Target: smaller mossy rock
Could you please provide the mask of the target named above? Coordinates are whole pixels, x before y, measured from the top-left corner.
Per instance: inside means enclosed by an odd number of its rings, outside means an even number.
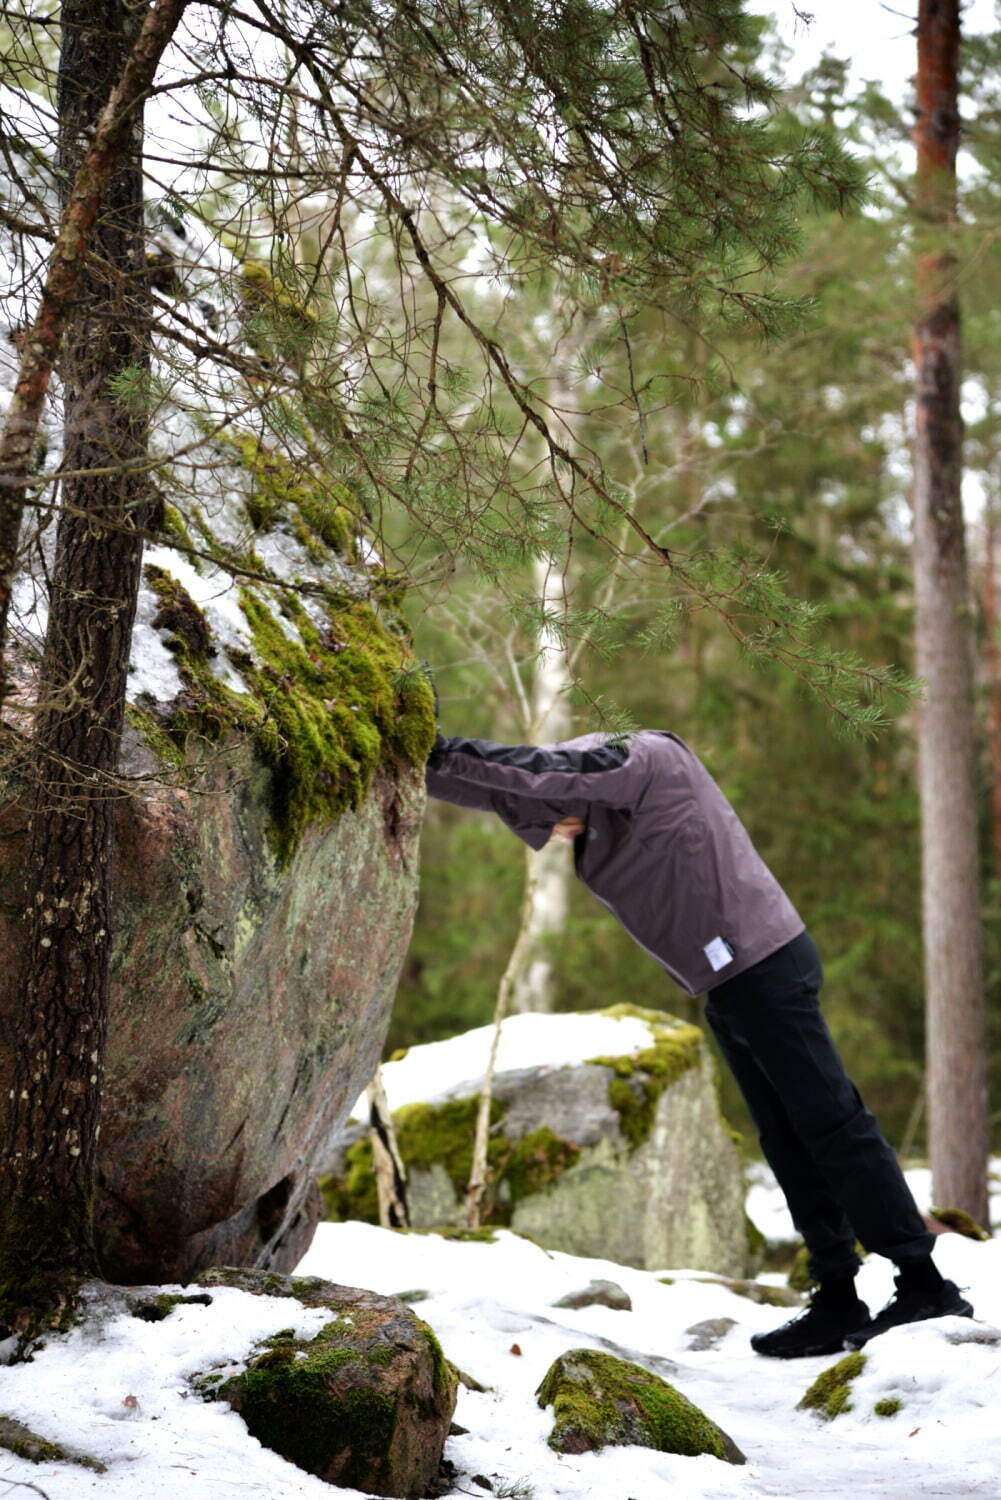
[[[736,1324],[736,1320],[726,1317],[705,1319],[684,1330],[689,1339],[687,1350],[694,1352],[701,1352],[718,1347],[727,1334]]]
[[[808,1389],[798,1404],[798,1409],[815,1411],[819,1415],[830,1420],[851,1409],[850,1395],[852,1383],[863,1372],[868,1358],[863,1352],[853,1352],[820,1374]]]
[[[990,1233],[985,1229],[968,1213],[962,1209],[950,1207],[938,1208],[934,1207],[929,1210],[931,1218],[947,1229],[968,1238],[978,1241],[985,1242],[991,1239]]]
[[[553,1304],[554,1308],[576,1309],[599,1305],[615,1310],[632,1311],[631,1299],[624,1289],[615,1282],[593,1279],[586,1288],[565,1295]]]
[[[633,1051],[555,1067],[541,1064],[499,1072],[494,1080],[483,1223],[511,1228],[549,1249],[650,1269],[678,1265],[743,1277],[751,1265],[742,1167],[732,1136],[721,1115],[713,1062],[700,1030],[665,1014],[621,1005],[600,1014],[644,1021],[652,1044]],[[463,1222],[479,1099],[475,1080],[464,1079],[438,1098],[401,1106],[392,1115],[406,1172],[412,1225],[422,1229]],[[320,1185],[330,1219],[379,1221],[371,1145],[366,1127],[354,1124],[335,1137]],[[558,1019],[571,1031],[578,1018],[568,1013]]]
[[[193,1387],[209,1399],[224,1399],[242,1417],[251,1433],[266,1447],[330,1484],[359,1489],[373,1495],[415,1498],[426,1494],[439,1468],[455,1405],[457,1378],[432,1330],[398,1300],[312,1278],[283,1277],[270,1273],[226,1269],[209,1272],[200,1280],[208,1286],[227,1285],[262,1294],[294,1297],[306,1306],[329,1308],[332,1319],[310,1340],[282,1332],[265,1341],[241,1373],[211,1385],[195,1377]]]
[[[595,1350],[572,1349],[553,1362],[536,1393],[539,1407],[554,1407],[554,1428],[548,1440],[550,1447],[561,1454],[600,1451],[603,1447],[633,1444],[685,1456],[710,1455],[734,1464],[743,1464],[747,1460],[727,1434],[668,1382],[636,1365]]]

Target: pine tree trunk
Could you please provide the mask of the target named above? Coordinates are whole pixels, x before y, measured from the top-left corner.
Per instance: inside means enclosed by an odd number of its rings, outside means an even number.
[[[48,264],[35,321],[23,342],[16,384],[0,432],[0,710],[7,693],[5,652],[8,616],[33,449],[53,370],[77,296],[78,283],[109,182],[120,162],[130,158],[137,130],[141,131],[141,102],[152,81],[161,56],[177,28],[189,0],[156,0],[144,16],[140,7],[131,13],[114,0],[107,5],[108,48],[103,56],[94,48],[97,80],[81,80],[81,87],[95,106],[78,115],[88,134],[72,139],[60,128],[60,153],[63,169],[75,174],[62,182],[63,202],[58,234]],[[64,55],[79,28],[78,12],[90,11],[75,0],[60,14]],[[127,34],[135,40],[127,51],[121,44]],[[95,19],[91,28],[98,35],[101,25]],[[111,85],[103,95],[99,91],[110,79]],[[109,59],[120,69],[114,76]],[[67,104],[63,88],[60,110]]]
[[[111,781],[118,764],[130,644],[141,565],[141,529],[150,519],[147,480],[120,467],[145,457],[148,427],[142,401],[116,399],[109,382],[126,370],[133,387],[150,367],[141,164],[142,114],[137,110],[120,148],[90,243],[95,253],[79,278],[62,345],[66,471],[110,470],[63,480],[34,755],[26,876],[27,960],[4,1169],[3,1209],[0,1213],[0,1291],[9,1320],[11,1308],[39,1308],[68,1275],[94,1269],[91,1219],[107,1018],[110,946],[109,885],[116,792]],[[118,0],[68,0],[61,12],[62,39],[58,94],[60,175],[67,193],[104,104],[120,77],[144,13]]]
[[[991,824],[995,879],[1001,879],[1001,643],[998,638],[999,623],[997,591],[997,553],[998,519],[990,510],[986,519],[983,595],[984,661],[988,701],[987,710],[988,749],[991,780]]]
[[[918,307],[912,336],[915,379],[914,506],[917,670],[927,686],[919,722],[930,1155],[935,1203],[963,1208],[981,1222],[986,1220],[987,1103],[975,787],[970,603],[961,502],[960,331],[955,266],[946,241],[955,215],[955,166],[959,129],[958,98],[959,0],[920,0],[918,30],[917,202],[919,217]]]

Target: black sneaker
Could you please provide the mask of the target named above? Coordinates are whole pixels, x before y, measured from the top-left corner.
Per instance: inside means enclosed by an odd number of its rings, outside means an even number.
[[[794,1358],[824,1355],[843,1351],[847,1335],[869,1323],[870,1315],[866,1304],[859,1299],[839,1299],[835,1302],[825,1299],[821,1288],[802,1313],[777,1329],[752,1336],[750,1342],[753,1349],[760,1354],[778,1358]]]
[[[895,1327],[910,1323],[952,1315],[973,1318],[973,1307],[963,1297],[955,1283],[947,1280],[933,1290],[922,1288],[902,1289],[900,1276],[895,1278],[897,1290],[890,1302],[872,1319],[846,1336],[845,1347],[858,1350],[873,1338]]]

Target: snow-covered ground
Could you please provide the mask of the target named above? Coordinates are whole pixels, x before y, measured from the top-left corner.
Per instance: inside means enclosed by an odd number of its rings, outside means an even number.
[[[495,1493],[539,1500],[733,1500],[739,1497],[843,1497],[1001,1496],[1001,1343],[953,1341],[1001,1324],[1001,1239],[981,1245],[949,1233],[938,1240],[938,1264],[971,1294],[980,1323],[953,1318],[897,1331],[872,1344],[867,1368],[856,1384],[854,1408],[829,1424],[795,1407],[808,1385],[832,1360],[769,1361],[750,1352],[748,1336],[788,1316],[705,1280],[705,1273],[666,1269],[656,1274],[550,1252],[505,1231],[492,1243],[459,1243],[431,1235],[404,1235],[356,1223],[321,1226],[301,1272],[386,1293],[405,1293],[438,1334],[451,1360],[490,1389],[480,1394],[461,1388],[455,1421],[469,1433],[449,1439],[445,1455],[456,1468],[452,1497],[490,1494],[473,1476],[488,1479]],[[188,1391],[187,1376],[222,1359],[240,1360],[255,1340],[297,1321],[305,1333],[319,1315],[303,1311],[296,1320],[291,1303],[219,1289],[211,1306],[180,1306],[161,1324],[117,1316],[100,1328],[55,1339],[27,1365],[0,1368],[0,1412],[19,1418],[47,1437],[87,1451],[109,1465],[103,1476],[66,1464],[32,1465],[0,1451],[0,1498],[41,1493],[50,1500],[279,1500],[358,1499],[358,1492],[328,1486],[263,1449],[224,1404],[204,1404]],[[592,1345],[644,1362],[673,1382],[729,1432],[748,1457],[747,1467],[659,1454],[633,1447],[559,1458],[545,1445],[551,1417],[536,1406],[533,1393],[551,1361],[569,1347]],[[632,1297],[633,1311],[556,1309],[554,1302],[596,1278],[616,1280]],[[891,1292],[890,1267],[872,1258],[861,1271],[860,1290],[878,1307]],[[734,1320],[717,1347],[696,1352],[689,1329],[709,1318]],[[890,1419],[873,1414],[874,1404],[890,1396],[902,1406]],[[759,1209],[775,1198],[775,1190],[760,1179],[754,1191]],[[768,1230],[781,1234],[782,1220],[773,1203]]]

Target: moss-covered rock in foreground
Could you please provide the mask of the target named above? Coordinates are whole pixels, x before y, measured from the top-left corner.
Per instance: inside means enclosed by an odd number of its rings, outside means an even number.
[[[867,1355],[854,1351],[823,1372],[810,1386],[798,1404],[799,1409],[812,1410],[829,1420],[851,1409],[850,1393],[853,1381],[861,1374],[867,1364]]]
[[[737,1465],[747,1461],[729,1436],[668,1382],[638,1366],[594,1350],[577,1349],[560,1356],[549,1369],[536,1394],[539,1407],[554,1407],[554,1425],[548,1445],[561,1454],[596,1451],[608,1446],[634,1444],[686,1456],[710,1455]]]
[[[209,1272],[201,1280],[207,1286],[232,1285],[251,1292],[292,1296],[307,1306],[329,1308],[332,1318],[312,1340],[279,1333],[264,1343],[239,1374],[215,1383],[196,1377],[195,1388],[204,1395],[228,1401],[262,1444],[325,1482],[383,1496],[423,1497],[438,1470],[455,1403],[457,1379],[432,1330],[398,1300],[312,1278],[279,1277],[272,1274],[225,1270]]]

